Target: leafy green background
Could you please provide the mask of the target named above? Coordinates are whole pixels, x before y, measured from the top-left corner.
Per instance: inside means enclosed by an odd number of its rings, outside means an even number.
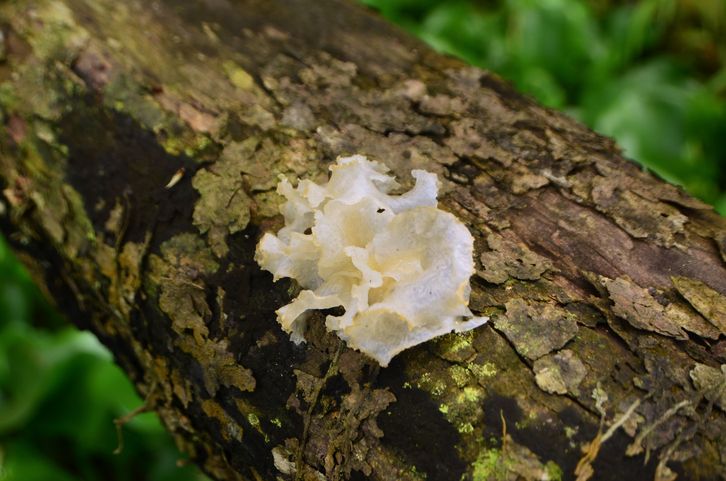
[[[119,455],[112,454],[118,444],[114,421],[142,404],[131,383],[113,362],[110,354],[91,333],[79,331],[68,325],[53,312],[9,250],[7,244],[0,238],[0,406],[0,480],[35,481],[116,481],[129,480],[180,481],[201,481],[205,479],[194,466],[178,467],[176,462],[182,458],[154,413],[137,415],[123,427],[124,448]]]
[[[726,213],[726,0],[588,0],[362,0],[436,48],[496,72],[548,106],[564,110],[601,133],[614,137],[632,158]],[[201,481],[205,479],[193,466],[178,467],[179,454],[153,413],[139,415],[124,427],[124,452],[114,455],[117,442],[114,421],[143,403],[104,347],[92,336],[67,326],[47,305],[0,238],[0,481],[97,480]]]

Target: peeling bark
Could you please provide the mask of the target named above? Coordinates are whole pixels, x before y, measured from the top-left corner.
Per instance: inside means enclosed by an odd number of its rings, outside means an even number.
[[[539,106],[493,75],[439,55],[359,7],[341,1],[195,1],[19,0],[0,4],[3,45],[0,63],[0,172],[5,210],[0,224],[24,263],[69,319],[97,334],[160,416],[182,450],[214,478],[222,480],[331,479],[419,480],[554,479],[726,479],[726,329],[726,222],[706,206],[623,158],[615,144],[562,115]],[[335,156],[359,153],[383,161],[409,187],[413,167],[435,171],[443,181],[442,207],[465,221],[476,240],[477,275],[472,280],[472,309],[493,319],[476,331],[442,337],[402,353],[384,370],[325,331],[320,316],[309,322],[308,344],[295,347],[276,324],[274,311],[291,300],[297,287],[286,281],[275,282],[252,261],[260,233],[281,227],[277,175],[322,180]]]

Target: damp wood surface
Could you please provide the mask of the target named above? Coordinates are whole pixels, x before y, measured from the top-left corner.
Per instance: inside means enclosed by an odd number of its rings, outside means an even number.
[[[626,160],[615,143],[521,95],[495,75],[437,54],[357,4],[333,0],[207,1],[12,0],[0,3],[0,167],[2,231],[42,289],[70,321],[93,332],[106,344],[188,458],[216,480],[623,480],[724,479],[726,472],[726,222],[709,207]],[[445,336],[403,352],[385,369],[324,331],[321,312],[309,322],[306,345],[294,346],[277,325],[274,311],[295,297],[298,287],[260,270],[252,258],[258,237],[283,225],[275,189],[279,175],[323,181],[336,156],[362,154],[385,163],[408,189],[414,167],[437,173],[443,184],[439,206],[461,218],[474,236],[477,275],[472,278],[471,310],[492,320],[474,331]]]

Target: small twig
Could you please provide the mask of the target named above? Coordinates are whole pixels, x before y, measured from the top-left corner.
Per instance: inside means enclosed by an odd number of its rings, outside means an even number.
[[[583,455],[579,461],[574,471],[577,481],[587,481],[595,473],[592,464],[598,455],[603,443],[613,436],[617,429],[621,427],[632,415],[640,404],[642,400],[636,399],[623,414],[611,424],[607,431],[603,434],[602,430],[604,425],[604,413],[601,417],[597,434],[593,440],[582,447]]]
[[[507,427],[505,418],[503,414],[503,410],[500,409],[500,418],[502,422],[502,443],[501,454],[502,454],[501,458],[504,459],[506,458],[506,453],[508,446],[507,431]]]
[[[601,440],[602,444],[614,435],[615,431],[623,425],[632,415],[637,408],[641,403],[641,399],[636,399],[628,408],[623,414],[622,416],[615,421],[613,423],[603,435]]]
[[[130,221],[130,203],[128,199],[128,195],[124,193],[123,200],[123,210],[121,219],[121,223],[118,231],[116,234],[114,243],[115,251],[118,254],[121,250],[122,244],[128,228]],[[119,259],[117,254],[116,259],[116,266],[118,270],[119,266]]]
[[[690,400],[684,400],[665,411],[661,417],[645,428],[637,435],[635,439],[628,447],[626,451],[626,455],[633,455],[642,452],[642,441],[657,427],[672,417],[682,408],[692,404]],[[644,463],[648,462],[650,453],[650,449],[647,449]]]
[[[166,276],[160,276],[159,279],[171,282],[176,282],[182,284],[188,285],[197,289],[204,291],[205,287],[195,283],[182,278],[174,278]]]
[[[151,386],[144,401],[141,405],[119,418],[114,419],[114,423],[116,427],[117,435],[117,446],[113,453],[113,454],[117,455],[122,453],[124,447],[123,430],[123,426],[129,422],[138,415],[150,411],[152,396],[155,394],[157,385],[156,381],[154,381]]]
[[[185,172],[185,168],[181,167],[176,171],[165,186],[165,189],[170,189],[176,185],[184,176]]]

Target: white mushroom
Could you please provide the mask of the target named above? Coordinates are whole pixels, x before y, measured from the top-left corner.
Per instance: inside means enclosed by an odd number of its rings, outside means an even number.
[[[421,170],[411,171],[416,183],[413,189],[402,195],[388,195],[398,185],[385,166],[360,155],[338,159],[330,168],[331,176],[326,185],[318,185],[308,180],[299,181],[296,189],[283,177],[276,190],[288,200],[280,207],[286,224],[276,235],[266,233],[259,242],[255,258],[261,267],[273,273],[275,280],[284,277],[294,278],[304,290],[290,303],[277,311],[278,321],[296,343],[303,342],[307,315],[311,310],[343,307],[346,311],[340,316],[326,316],[326,328],[336,332],[350,347],[363,351],[385,367],[395,355],[406,349],[451,331],[462,332],[484,324],[488,318],[474,316],[468,308],[470,290],[469,279],[474,272],[473,255],[473,238],[465,226],[453,215],[437,208],[437,175]]]

